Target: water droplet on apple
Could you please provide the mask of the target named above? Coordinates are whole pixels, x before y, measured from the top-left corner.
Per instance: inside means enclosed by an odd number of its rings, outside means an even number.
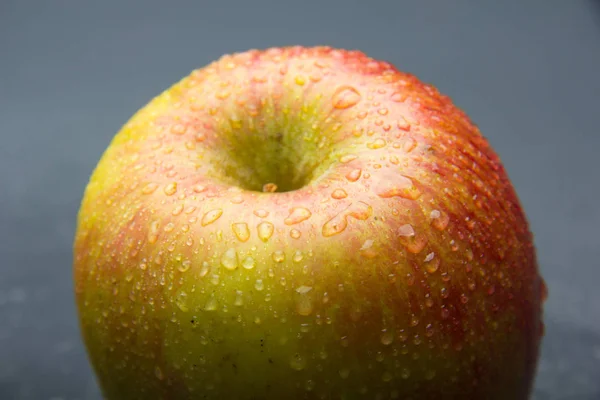
[[[260,239],[264,242],[266,242],[270,239],[273,234],[274,230],[274,225],[270,222],[265,221],[258,224],[257,229],[258,235]]]
[[[239,204],[243,203],[244,199],[242,196],[235,196],[229,200],[233,204]]]
[[[469,248],[466,248],[465,250],[465,254],[467,258],[468,261],[472,261],[474,257],[473,251]]]
[[[301,251],[300,250],[296,250],[293,256],[293,261],[297,263],[301,262],[303,259],[303,255]]]
[[[166,224],[163,229],[166,232],[170,232],[174,230],[175,226],[172,222],[170,222]]]
[[[313,288],[309,286],[308,286],[303,285],[296,288],[296,292],[304,295],[305,294],[309,293]]]
[[[366,239],[359,250],[361,256],[372,259],[376,257],[377,255],[377,251],[375,247],[373,246],[374,242],[372,239]]]
[[[181,291],[178,295],[176,299],[176,304],[181,311],[184,312],[190,311],[189,310],[187,306],[187,293],[183,291]]]
[[[402,379],[408,379],[410,376],[410,370],[407,368],[403,368],[400,375]]]
[[[164,380],[164,375],[160,367],[159,366],[155,366],[154,372],[157,379],[162,380],[160,381]]]
[[[354,169],[346,174],[346,179],[351,182],[356,182],[360,177],[362,173],[362,170],[360,169]]]
[[[419,334],[415,334],[413,340],[413,344],[417,345],[417,346],[421,344],[422,343],[422,339],[420,335]],[[420,356],[418,352],[414,352],[416,353],[413,353],[413,357],[415,360]]]
[[[457,251],[459,248],[459,247],[455,240],[452,240],[448,243],[452,246],[450,247],[453,252]]]
[[[215,94],[215,97],[220,100],[224,100],[228,97],[229,97],[231,93],[230,90],[225,89],[220,91]]]
[[[152,244],[157,242],[158,237],[158,233],[160,226],[160,225],[159,221],[154,221],[150,224],[150,228],[148,234],[148,242]]]
[[[242,242],[246,242],[249,239],[250,235],[250,231],[248,226],[247,223],[243,222],[238,222],[240,223],[236,223],[232,224],[232,229],[237,239]]]
[[[170,129],[170,132],[176,135],[183,135],[186,131],[187,129],[185,125],[181,124],[174,124],[176,125],[172,125]]]
[[[343,199],[347,197],[347,192],[343,189],[339,188],[337,189],[336,189],[332,192],[331,197],[335,199]]]
[[[210,283],[216,286],[217,285],[219,284],[220,280],[220,276],[217,274],[212,274],[210,277]]]
[[[292,225],[297,224],[306,220],[311,217],[312,213],[307,209],[303,207],[295,207],[290,210],[290,214],[288,216],[283,222],[287,225]]]
[[[390,98],[392,101],[400,103],[405,101],[407,97],[407,95],[406,93],[398,92],[394,92],[391,96]]]
[[[225,268],[232,271],[238,268],[238,256],[236,250],[233,248],[229,248],[221,257],[221,265]]]
[[[445,230],[447,227],[449,223],[449,217],[447,213],[438,210],[435,210],[431,211],[430,216],[432,219],[432,225],[437,229],[441,231]]]
[[[239,290],[236,290],[236,294],[234,302],[235,307],[236,306],[242,306],[243,304],[243,292]]]
[[[383,139],[379,138],[371,142],[367,143],[367,147],[370,149],[379,149],[385,147],[386,143],[387,142]]]
[[[393,375],[388,371],[386,371],[382,376],[382,381],[386,382],[390,382],[393,378]]]
[[[335,216],[325,223],[322,228],[322,235],[325,237],[330,237],[339,234],[345,230],[347,226],[347,222],[345,214],[340,213]]]
[[[256,263],[253,257],[251,256],[246,256],[242,262],[242,267],[249,270],[254,268],[256,265]]]
[[[274,193],[277,191],[278,187],[275,183],[267,183],[263,185],[262,190],[265,193]]]
[[[403,148],[405,152],[409,153],[414,150],[417,146],[418,143],[417,142],[414,138],[410,137],[404,141]]]
[[[264,290],[264,283],[262,279],[257,279],[254,286],[257,291],[261,291]]]
[[[389,111],[387,108],[383,107],[381,108],[379,108],[377,112],[379,112],[377,113],[383,116],[387,115]]]
[[[394,177],[393,182],[388,181],[384,181],[382,186],[375,188],[377,195],[382,198],[390,198],[396,196],[412,200],[418,199],[421,195],[421,191],[416,187],[411,179],[402,175],[398,175]]]
[[[295,299],[296,311],[299,315],[306,316],[310,315],[313,311],[313,307],[312,300],[310,292],[311,292],[313,288],[309,286],[302,285],[295,289],[296,294]]]
[[[380,339],[381,343],[384,345],[389,345],[393,342],[394,338],[393,331],[387,329],[383,329],[382,332]]]
[[[373,211],[372,207],[368,204],[359,200],[358,202],[351,204],[349,208],[346,211],[347,215],[354,218],[358,220],[362,220],[362,221],[366,220],[371,216]]]
[[[193,187],[193,191],[197,193],[201,193],[205,191],[207,188],[206,186],[199,184],[195,184]]]
[[[276,263],[280,263],[284,261],[285,259],[285,254],[284,252],[280,250],[277,250],[272,253],[272,258]]]
[[[291,359],[290,362],[290,367],[295,370],[299,371],[303,370],[306,366],[307,362],[306,363],[306,358],[301,356],[301,355],[296,353]]]
[[[413,232],[412,235],[399,235],[399,240],[401,244],[405,246],[405,247],[410,253],[417,254],[423,250],[428,242],[427,236],[422,235],[418,235]]]
[[[207,311],[214,311],[217,309],[218,305],[218,303],[215,297],[211,296],[208,300],[204,307],[204,310]]]
[[[184,212],[189,215],[189,214],[193,213],[196,209],[196,207],[194,206],[189,206]],[[190,221],[191,223],[191,218]]]
[[[438,270],[440,262],[440,259],[435,257],[435,252],[430,252],[432,253],[427,254],[424,260],[425,264],[425,268],[428,273],[432,274],[436,272]]]
[[[474,291],[476,288],[476,284],[474,280],[470,277],[468,277],[467,280],[468,287],[470,291]],[[467,272],[470,272],[470,270],[467,270]]]
[[[417,326],[419,324],[419,320],[417,316],[413,314],[411,317],[410,322],[410,326],[413,327]]]
[[[356,155],[350,154],[348,155],[344,155],[340,157],[339,161],[342,163],[347,163],[354,160],[358,158]]]
[[[142,189],[142,193],[145,194],[150,194],[154,192],[158,187],[158,184],[153,182],[146,184]]]
[[[440,293],[441,297],[445,299],[449,297],[449,292],[446,287],[442,287],[440,290]]]
[[[175,182],[171,182],[165,186],[163,190],[165,194],[169,196],[174,195],[177,191],[177,183]]]
[[[304,387],[305,387],[305,390],[311,392],[309,391],[313,391],[315,389],[316,385],[315,381],[311,380],[307,380]]]
[[[406,224],[399,227],[397,232],[399,236],[406,237],[411,237],[415,235],[415,232],[413,227],[409,224]]]
[[[171,215],[175,216],[180,215],[184,208],[184,205],[182,204],[178,204],[172,211]]]
[[[408,336],[404,329],[401,329],[398,335],[398,340],[399,338],[400,342],[406,342],[408,340]],[[406,354],[405,352],[404,354]]]
[[[349,345],[349,340],[347,336],[344,336],[340,338],[340,344],[344,347],[348,347]]]
[[[201,224],[202,226],[206,226],[213,223],[220,218],[223,213],[223,209],[214,209],[204,214],[201,220]]]
[[[309,79],[314,82],[319,82],[322,78],[322,74],[318,71],[314,71],[309,75]]]
[[[264,218],[268,216],[269,214],[270,213],[266,210],[262,209],[258,209],[254,211],[254,213],[255,215],[260,218]]]
[[[299,230],[295,229],[291,229],[290,233],[290,237],[292,237],[294,239],[299,239],[301,236],[301,232]]]
[[[361,100],[361,96],[359,92],[355,88],[351,86],[340,86],[334,93],[332,97],[332,103],[334,108],[339,109],[346,109],[351,107],[357,104]]]
[[[210,270],[210,266],[208,262],[204,261],[201,268],[199,273],[200,277],[205,277],[208,273]]]
[[[425,335],[428,337],[432,337],[434,333],[434,329],[432,324],[428,324],[425,329]]]
[[[191,266],[191,261],[189,260],[184,260],[178,268],[179,271],[181,272],[185,272],[189,270]]]
[[[347,218],[350,217],[363,221],[369,218],[372,214],[372,207],[366,203],[359,201],[360,202],[353,203],[345,210],[339,213],[324,224],[322,228],[322,234],[324,237],[328,237],[336,235],[344,231],[347,226]]]
[[[450,313],[448,309],[444,307],[442,307],[441,310],[441,315],[442,319],[447,319],[449,317]]]

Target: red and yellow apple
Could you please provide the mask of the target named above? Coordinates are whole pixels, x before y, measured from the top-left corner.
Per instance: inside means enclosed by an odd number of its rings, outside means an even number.
[[[84,340],[106,399],[528,399],[542,334],[541,305],[545,295],[526,218],[500,160],[470,119],[432,86],[360,52],[324,48],[291,47],[251,51],[227,56],[190,74],[137,112],[114,138],[91,177],[80,210],[74,248],[76,298]]]

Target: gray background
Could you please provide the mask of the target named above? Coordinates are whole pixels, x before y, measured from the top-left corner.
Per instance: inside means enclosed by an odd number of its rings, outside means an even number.
[[[326,45],[360,49],[376,58],[384,59],[438,87],[471,115],[500,155],[519,194],[536,237],[540,266],[551,291],[545,310],[547,328],[535,391],[535,399],[600,399],[600,226],[598,153],[600,146],[600,4],[594,1],[562,0],[518,1],[377,1],[355,0],[329,1],[150,1],[32,1],[0,0],[0,399],[99,399],[99,393],[79,337],[72,292],[71,251],[76,211],[89,175],[114,133],[141,105],[195,68],[202,66],[224,53],[280,45]]]

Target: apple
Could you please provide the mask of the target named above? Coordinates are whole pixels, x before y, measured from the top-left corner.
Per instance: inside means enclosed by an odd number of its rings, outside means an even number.
[[[538,271],[529,225],[501,162],[478,129],[450,100],[432,87],[384,62],[375,60],[360,52],[320,47],[286,47],[230,54],[194,72],[148,103],[127,122],[104,153],[87,186],[79,212],[74,247],[74,279],[81,331],[105,398],[112,399],[528,399],[535,371],[542,332],[542,304],[547,291]]]

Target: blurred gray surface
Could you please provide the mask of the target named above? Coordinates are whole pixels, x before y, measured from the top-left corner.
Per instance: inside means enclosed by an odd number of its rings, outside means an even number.
[[[600,148],[600,6],[596,1],[560,0],[520,1],[305,1],[228,0],[198,1],[32,1],[0,0],[0,399],[99,399],[99,393],[79,337],[72,290],[71,247],[77,209],[88,177],[112,136],[140,106],[189,72],[228,52],[279,45],[326,45],[360,49],[438,86],[472,117],[500,155],[519,194],[536,237],[540,266],[551,292],[546,308],[546,332],[534,399],[600,400],[600,225],[598,152]]]

